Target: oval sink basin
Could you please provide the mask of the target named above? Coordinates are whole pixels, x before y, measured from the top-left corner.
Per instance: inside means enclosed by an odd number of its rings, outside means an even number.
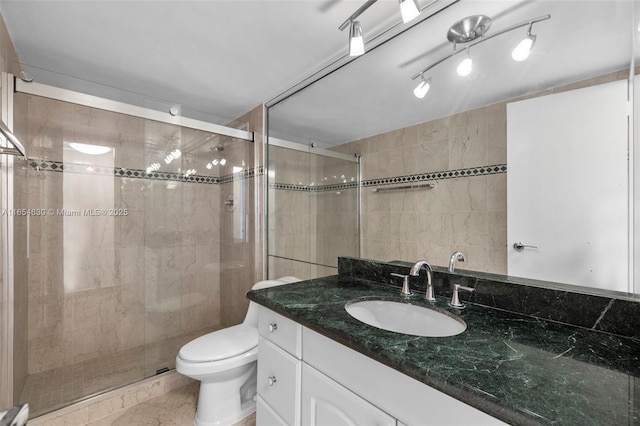
[[[396,301],[386,300],[366,300],[356,299],[348,302],[345,306],[346,311],[354,318],[364,323],[384,330],[411,335],[431,337],[443,337],[452,336],[462,333],[467,327],[463,320],[445,311],[433,308]]]

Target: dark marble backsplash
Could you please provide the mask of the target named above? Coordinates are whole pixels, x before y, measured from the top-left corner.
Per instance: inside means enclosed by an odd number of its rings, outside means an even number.
[[[636,339],[640,339],[640,302],[628,299],[576,292],[563,288],[549,288],[539,285],[534,280],[514,279],[498,275],[464,272],[450,274],[446,268],[434,267],[433,279],[436,295],[450,297],[453,283],[475,288],[473,293],[459,293],[463,301],[543,319]],[[405,262],[384,262],[346,257],[338,257],[338,274],[345,275],[385,283],[401,287],[402,279],[390,275],[394,273],[408,275],[412,264]],[[423,268],[419,277],[410,277],[411,290],[418,292],[426,290],[426,273]]]

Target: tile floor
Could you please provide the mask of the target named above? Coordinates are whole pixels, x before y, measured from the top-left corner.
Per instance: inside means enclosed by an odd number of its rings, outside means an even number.
[[[159,368],[174,368],[175,358],[181,346],[194,338],[219,328],[214,327],[178,336],[167,340],[133,348],[32,375],[28,375],[19,403],[29,402],[30,418],[36,417],[71,404],[93,395],[124,386],[154,375]]]
[[[103,418],[98,421],[89,423],[90,426],[189,426],[193,425],[197,402],[199,383],[196,382],[151,399],[109,416]],[[233,426],[256,426],[255,413]]]

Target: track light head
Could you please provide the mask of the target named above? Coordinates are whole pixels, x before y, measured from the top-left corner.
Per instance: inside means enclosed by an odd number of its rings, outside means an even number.
[[[349,52],[350,56],[357,56],[361,55],[365,53],[364,40],[361,26],[359,21],[352,21],[351,24],[349,34]]]
[[[467,53],[465,59],[458,65],[457,70],[458,75],[464,77],[468,76],[471,72],[473,68],[473,62],[467,50]]]
[[[429,90],[430,89],[431,77],[427,80],[424,79],[424,76],[422,76],[422,80],[414,90],[413,92],[416,97],[420,99],[424,98]]]
[[[525,61],[529,56],[534,45],[536,40],[536,36],[532,35],[529,30],[526,37],[519,42],[512,52],[512,58],[516,61],[520,62],[521,61]]]
[[[400,9],[403,23],[407,23],[418,17],[420,14],[420,10],[416,0],[399,0],[400,5]]]

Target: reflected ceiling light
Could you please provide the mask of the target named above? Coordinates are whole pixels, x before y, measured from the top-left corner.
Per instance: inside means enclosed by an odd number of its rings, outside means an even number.
[[[166,164],[170,164],[173,160],[178,159],[181,157],[181,151],[178,149],[176,149],[170,153],[166,156],[164,160]]]
[[[113,149],[110,147],[97,145],[72,142],[68,145],[75,150],[84,154],[93,155],[101,155],[111,151]]]
[[[512,52],[512,58],[516,61],[520,62],[526,60],[530,54],[534,44],[535,44],[536,36],[531,34],[531,25],[527,32],[527,36],[522,40],[517,45]]]
[[[227,162],[226,159],[225,160],[224,158],[220,160],[220,165],[224,166],[226,163]]]
[[[402,17],[403,23],[407,23],[418,17],[420,14],[420,10],[416,0],[399,0],[400,4],[401,15]]]
[[[424,98],[428,91],[429,91],[430,87],[431,77],[427,80],[424,79],[424,76],[422,76],[422,80],[414,90],[414,92],[413,92],[416,97],[420,99]]]
[[[161,167],[160,163],[154,162],[146,168],[146,172],[147,174],[151,174],[155,171],[159,170]]]
[[[460,63],[457,68],[457,72],[460,76],[464,77],[468,76],[471,72],[473,68],[473,61],[469,55],[468,50],[467,48],[467,54],[465,58]]]
[[[412,81],[422,77],[422,81],[414,90],[414,95],[420,98],[424,96],[429,89],[431,78],[425,80],[425,74],[440,64],[461,53],[465,52],[466,56],[462,62],[457,66],[457,71],[460,76],[467,76],[473,71],[473,62],[469,54],[470,48],[503,34],[528,26],[527,37],[519,43],[512,53],[513,59],[521,61],[525,60],[529,55],[536,40],[536,36],[531,34],[533,24],[550,19],[552,17],[549,14],[513,25],[488,36],[486,34],[491,24],[491,19],[483,15],[476,15],[465,18],[457,22],[448,30],[447,37],[449,41],[453,43],[454,51],[427,67],[418,72],[411,77]],[[467,43],[472,42],[463,49],[456,49],[457,43]]]
[[[365,53],[364,42],[361,25],[359,21],[352,21],[351,24],[349,34],[350,32],[349,41],[349,56],[357,56],[361,55]]]

